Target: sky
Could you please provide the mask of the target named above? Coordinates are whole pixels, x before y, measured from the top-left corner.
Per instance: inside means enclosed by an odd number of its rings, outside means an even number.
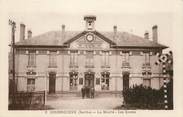
[[[173,30],[172,32],[174,13],[174,4],[173,0],[112,0],[53,0],[55,1],[49,0],[7,0],[3,3],[7,5],[5,9],[8,13],[7,18],[15,21],[17,25],[16,32],[16,41],[20,40],[19,39],[19,27],[20,23],[24,23],[26,26],[26,30],[31,29],[34,36],[50,31],[55,30],[61,30],[61,25],[64,24],[66,25],[66,30],[77,30],[82,31],[85,27],[85,23],[83,19],[83,15],[89,15],[91,14],[96,16],[97,18],[95,26],[97,31],[113,31],[113,26],[117,25],[119,31],[123,31],[130,32],[143,37],[145,31],[148,31],[151,38],[152,30],[152,25],[158,25],[158,42],[167,46],[172,47]]]

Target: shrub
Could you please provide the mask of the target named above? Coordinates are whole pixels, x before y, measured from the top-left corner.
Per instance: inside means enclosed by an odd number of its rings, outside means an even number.
[[[133,85],[133,87],[123,91],[123,95],[125,103],[136,107],[139,108],[155,109],[159,108],[163,108],[164,99],[163,94],[163,89],[158,90],[150,88],[151,87],[146,87],[142,85],[137,86],[136,84],[134,87]]]

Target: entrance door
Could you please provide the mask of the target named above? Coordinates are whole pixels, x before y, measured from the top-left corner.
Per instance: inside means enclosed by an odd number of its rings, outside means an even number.
[[[85,75],[85,86],[88,87],[94,87],[94,73],[90,74],[88,73],[86,74]]]
[[[123,73],[123,90],[125,90],[129,89],[129,73],[125,73],[124,75]]]
[[[56,77],[56,73],[50,73],[49,76],[49,93],[55,93],[55,83]]]

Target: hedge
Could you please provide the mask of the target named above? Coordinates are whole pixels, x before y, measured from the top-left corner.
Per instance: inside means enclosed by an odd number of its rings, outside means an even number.
[[[134,86],[130,88],[123,91],[122,92],[125,104],[134,107],[141,109],[141,108],[146,109],[164,109],[164,95],[163,88],[162,86],[159,90],[150,88],[151,87],[146,87],[142,85],[134,85]],[[168,105],[169,109],[173,109],[173,80],[172,80],[167,84],[168,96]]]

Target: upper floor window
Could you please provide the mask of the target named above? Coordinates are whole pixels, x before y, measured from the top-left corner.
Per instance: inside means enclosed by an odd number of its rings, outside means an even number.
[[[150,53],[149,52],[145,52],[144,55],[144,63],[142,65],[142,74],[144,77],[145,78],[150,78],[152,73],[151,72],[150,58]],[[148,80],[145,82],[150,82]],[[146,83],[144,84],[148,84],[150,83]]]
[[[102,54],[102,66],[109,66],[109,51],[103,51]]]
[[[145,63],[150,63],[150,53],[149,52],[145,52],[144,55],[145,59]]]
[[[94,60],[93,51],[87,51],[86,56],[86,66],[91,67],[95,66],[94,65]]]
[[[28,66],[31,67],[35,67],[36,65],[36,51],[29,51],[28,60]]]
[[[129,62],[129,52],[123,52],[122,55],[122,62]]]
[[[50,51],[49,60],[49,67],[57,67],[57,55],[56,51]]]
[[[70,66],[78,66],[78,52],[76,51],[71,51],[70,56]]]
[[[130,67],[129,58],[129,52],[125,51],[126,52],[122,52],[122,68],[129,68]]]

